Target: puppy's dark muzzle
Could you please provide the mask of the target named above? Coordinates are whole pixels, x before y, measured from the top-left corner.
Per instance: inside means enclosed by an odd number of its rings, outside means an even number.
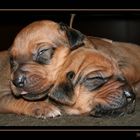
[[[46,98],[46,97],[48,94],[48,93],[52,87],[52,85],[50,85],[47,87],[46,88],[43,84],[44,81],[43,81],[36,80],[40,78],[37,75],[31,76],[30,77],[26,75],[24,75],[26,74],[20,71],[17,71],[14,76],[13,81],[12,79],[12,84],[16,92],[13,92],[13,94],[17,97],[23,97],[24,99],[32,101],[39,100]],[[44,87],[42,90],[42,86]],[[15,94],[16,93],[18,94]]]
[[[14,96],[18,97],[16,98],[21,98],[21,97],[25,99],[26,100],[33,101],[46,99],[48,95],[48,94],[53,86],[51,85],[45,90],[41,92],[33,91],[35,92],[28,91],[28,89],[25,90],[22,84],[22,86],[20,85],[21,86],[18,85],[17,87],[16,83],[11,82],[11,86],[13,91]]]
[[[114,100],[109,106],[105,106],[101,104],[99,104],[96,106],[97,107],[93,109],[90,114],[95,117],[103,117],[108,116],[113,117],[122,116],[126,114],[130,114],[134,112],[135,110],[135,105],[136,101],[134,92],[131,90],[132,91],[124,90],[122,96],[119,100],[115,101]],[[113,102],[117,102],[115,103],[114,104],[115,104],[117,105],[115,106],[112,104],[114,103]]]

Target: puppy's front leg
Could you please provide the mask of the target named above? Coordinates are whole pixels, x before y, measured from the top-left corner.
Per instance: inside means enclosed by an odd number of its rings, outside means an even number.
[[[6,95],[5,95],[0,98],[0,113],[10,113],[21,114],[30,116],[38,118],[42,118],[44,119],[48,117],[55,117],[61,115],[60,110],[56,107],[50,103],[46,101],[35,101],[33,102],[27,101],[23,99],[18,99],[14,98],[14,96],[10,94]]]

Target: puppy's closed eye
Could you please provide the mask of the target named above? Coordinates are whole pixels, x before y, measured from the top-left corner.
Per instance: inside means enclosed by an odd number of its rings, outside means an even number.
[[[83,82],[84,86],[90,91],[96,90],[97,89],[105,84],[108,80],[108,78],[104,78],[100,76],[95,77],[91,77],[89,76],[85,78]]]
[[[48,48],[47,48],[39,50],[39,51],[37,55],[36,61],[41,64],[49,64],[50,61],[54,53],[54,50],[56,50],[52,47]]]
[[[55,49],[55,46],[53,44],[46,42],[40,42],[35,44],[36,47],[35,48],[37,49],[33,50],[32,55],[32,57],[33,61],[34,61],[40,64],[49,64],[51,59],[52,59]]]

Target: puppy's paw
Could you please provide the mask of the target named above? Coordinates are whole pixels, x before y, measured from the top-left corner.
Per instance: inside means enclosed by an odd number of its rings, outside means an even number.
[[[60,116],[61,114],[60,109],[59,109],[55,106],[47,102],[41,101],[43,102],[33,102],[29,105],[27,110],[28,110],[26,114],[33,117],[45,119],[47,118],[51,118],[51,117],[53,118],[57,116]]]

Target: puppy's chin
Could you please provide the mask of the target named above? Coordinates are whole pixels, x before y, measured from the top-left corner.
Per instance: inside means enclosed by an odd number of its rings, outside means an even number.
[[[38,94],[31,92],[32,93],[22,94],[22,96],[23,98],[30,101],[41,100],[45,99],[45,97],[46,99],[49,91],[49,89],[45,91]]]
[[[16,88],[11,82],[11,88],[13,95],[17,98],[24,98],[26,100],[33,101],[38,100],[42,100],[46,98],[47,98],[47,96],[52,86],[49,87],[43,91],[38,92],[40,93],[35,92],[31,91],[33,92],[28,92],[22,89],[18,88]]]

